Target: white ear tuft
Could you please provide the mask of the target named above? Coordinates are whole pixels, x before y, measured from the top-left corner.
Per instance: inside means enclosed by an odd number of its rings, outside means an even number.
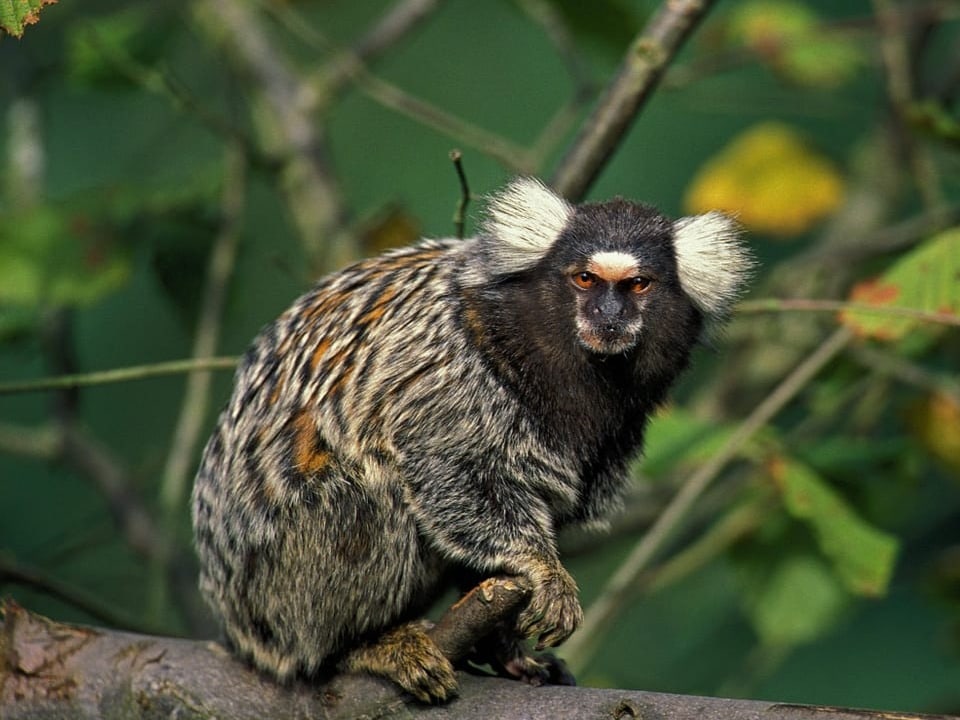
[[[489,271],[496,275],[513,273],[528,269],[537,263],[549,250],[566,225],[575,210],[572,206],[536,179],[528,177],[518,177],[488,199],[486,218],[482,224],[481,233],[487,246]]]
[[[707,316],[723,317],[740,294],[754,267],[754,261],[749,250],[740,240],[741,231],[737,222],[719,211],[706,214],[682,218],[674,222],[674,242],[680,283],[688,296]]]

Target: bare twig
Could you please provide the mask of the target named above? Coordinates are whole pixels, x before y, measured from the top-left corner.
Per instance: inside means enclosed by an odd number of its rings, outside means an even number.
[[[414,120],[448,137],[478,150],[494,158],[505,167],[515,172],[528,173],[535,170],[535,160],[529,150],[499,135],[463,119],[404,90],[374,75],[359,63],[351,69],[351,76],[357,87],[380,104]]]
[[[317,100],[313,87],[298,75],[268,37],[262,24],[249,5],[241,0],[204,0],[194,6],[196,18],[205,31],[224,46],[240,71],[252,81],[252,92],[259,104],[260,132],[263,144],[282,161],[285,193],[308,259],[314,270],[340,263],[342,256],[353,256],[351,244],[342,232],[345,214],[339,186],[331,169],[324,137],[313,116]]]
[[[150,67],[141,64],[131,55],[123,51],[116,43],[104,42],[95,24],[91,22],[84,29],[90,41],[106,62],[131,81],[144,90],[169,101],[175,109],[192,117],[214,134],[223,139],[238,144],[244,148],[251,163],[264,168],[273,168],[277,162],[261,153],[243,129],[225,117],[212,111],[179,80],[170,69],[162,66]]]
[[[454,165],[458,178],[460,189],[460,195],[454,215],[453,220],[457,238],[461,239],[464,237],[465,227],[466,210],[470,201],[470,191],[466,176],[462,162],[462,155],[461,151],[456,149],[450,152],[450,158]]]
[[[322,96],[318,101],[318,107],[325,107],[350,84],[353,70],[358,64],[371,63],[401,41],[427,19],[441,4],[442,0],[402,0],[391,6],[351,48],[342,47],[312,25],[290,4],[258,0],[259,5],[293,35],[314,49],[334,54],[316,75],[321,78]]]
[[[150,598],[150,615],[155,621],[159,619],[168,603],[169,580],[168,563],[175,550],[176,529],[184,512],[184,501],[208,412],[212,374],[211,370],[194,370],[188,374],[178,419],[160,485],[161,526],[163,541],[168,545],[161,554],[154,557]],[[246,159],[240,145],[227,145],[220,215],[222,223],[211,250],[202,301],[193,345],[193,359],[200,360],[212,358],[216,350],[229,281],[232,276],[239,242],[240,226],[245,201]]]
[[[37,102],[31,98],[20,97],[10,104],[6,114],[6,128],[8,155],[5,183],[3,189],[14,207],[23,208],[37,203],[41,197],[45,171],[45,148],[42,141],[43,129],[41,125],[41,114]]]
[[[83,588],[65,582],[38,569],[26,566],[5,553],[0,553],[0,585],[7,583],[28,587],[43,594],[54,598],[85,613],[97,621],[102,622],[114,628],[144,633],[157,631],[129,618]]]
[[[202,359],[179,360],[86,373],[71,374],[33,380],[0,383],[0,395],[47,391],[120,382],[124,382],[185,373],[197,370],[233,370],[239,361],[238,357],[213,357]]]
[[[581,98],[589,96],[592,92],[592,82],[565,21],[562,15],[554,4],[545,0],[515,0],[516,4],[527,16],[541,27],[563,63],[573,83],[576,95]]]
[[[0,452],[30,457],[45,460],[51,460],[55,458],[60,447],[59,434],[56,429],[50,426],[45,426],[38,428],[31,428],[16,426],[8,424],[0,424]]]
[[[238,145],[232,145],[227,147],[221,205],[222,225],[213,246],[210,256],[203,299],[194,340],[193,359],[201,361],[212,359],[217,346],[228,284],[233,272],[239,239],[239,228],[245,200],[245,157]],[[209,403],[209,396],[212,374],[209,369],[195,369],[188,374],[182,406],[161,483],[160,496],[165,513],[172,514],[181,510],[190,467],[193,462]]]
[[[402,40],[433,14],[443,0],[401,0],[390,7],[353,47],[353,51],[363,62],[370,62],[375,60]]]
[[[106,501],[109,509],[127,544],[138,554],[147,558],[154,558],[163,554],[160,531],[146,505],[134,490],[135,485],[122,466],[99,442],[73,424],[64,424],[61,428],[59,457],[90,479]]]
[[[960,406],[960,383],[955,376],[932,372],[898,355],[878,350],[865,345],[858,345],[853,348],[850,354],[856,361],[878,373],[892,377],[903,383],[917,387],[929,392],[945,395]]]
[[[799,298],[768,298],[743,301],[737,305],[736,311],[746,313],[769,312],[828,312],[855,311],[859,313],[867,313],[914,319],[920,321],[960,327],[960,315],[945,311],[928,311],[905,307],[881,306],[854,302]]]
[[[716,0],[671,0],[663,3],[641,34],[633,41],[616,77],[609,86],[591,116],[585,120],[580,133],[553,176],[552,185],[560,193],[573,201],[581,200],[624,137],[632,122],[657,85],[667,65],[679,50],[696,25],[713,5]]]
[[[906,40],[908,16],[891,0],[873,0],[880,36],[880,49],[886,71],[888,96],[895,116],[898,138],[902,141],[913,176],[927,209],[935,209],[943,206],[944,198],[937,169],[929,152],[911,135],[909,119],[910,110],[914,100],[911,61]]]
[[[583,625],[565,645],[565,655],[575,674],[585,666],[605,634],[613,627],[613,619],[618,615],[638,578],[645,570],[655,555],[675,532],[702,493],[736,455],[747,441],[768,422],[813,379],[816,374],[846,346],[853,337],[849,330],[842,328],[836,331],[805,359],[758,405],[729,438],[721,449],[694,473],[681,488],[673,500],[612,576],[597,599],[587,610]]]

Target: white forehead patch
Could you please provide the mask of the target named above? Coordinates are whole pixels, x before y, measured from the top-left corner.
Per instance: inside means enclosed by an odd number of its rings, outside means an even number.
[[[528,269],[541,260],[562,232],[574,212],[574,208],[561,197],[555,194],[538,180],[530,177],[519,177],[510,182],[506,187],[489,198],[487,204],[487,215],[481,229],[489,242],[488,262],[494,274],[507,274]]]
[[[638,269],[637,259],[629,253],[617,251],[601,251],[590,256],[587,266],[589,271],[602,278],[609,281],[617,281],[636,276]]]

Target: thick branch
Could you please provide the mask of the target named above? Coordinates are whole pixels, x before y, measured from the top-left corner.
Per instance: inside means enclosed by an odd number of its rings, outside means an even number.
[[[524,717],[581,718],[695,718],[707,720],[812,720],[829,716],[831,720],[863,720],[888,718],[891,714],[743,700],[730,700],[629,691],[565,687],[532,687],[518,682],[461,674],[461,696],[446,706],[413,705],[387,682],[364,676],[342,676],[322,685],[279,686],[239,663],[215,643],[139,635],[60,624],[30,613],[8,600],[3,609],[4,618],[0,626],[0,714],[7,720],[71,717],[81,719],[89,718],[228,717],[237,720],[271,717],[324,719],[422,715],[434,718],[482,719]],[[482,591],[450,611],[455,632],[463,632],[469,613],[484,626],[496,613],[524,597],[518,586],[503,580],[491,582],[491,600],[484,600]],[[437,642],[445,632],[442,621],[434,631]],[[897,713],[898,718],[936,717]]]
[[[585,122],[579,135],[556,171],[551,184],[561,194],[573,201],[581,200],[623,139],[632,122],[657,85],[667,65],[677,53],[698,22],[714,4],[714,0],[666,0],[643,31],[632,43],[617,75],[607,89],[595,110]]]

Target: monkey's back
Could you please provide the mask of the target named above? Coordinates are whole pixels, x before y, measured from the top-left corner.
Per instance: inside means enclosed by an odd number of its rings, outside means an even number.
[[[439,577],[442,564],[422,538],[410,508],[409,490],[399,474],[405,436],[444,420],[437,411],[436,392],[447,384],[464,380],[463,341],[451,296],[457,259],[464,243],[428,242],[357,264],[320,282],[259,334],[237,372],[234,392],[205,451],[194,489],[194,525],[201,565],[201,590],[220,617],[228,638],[241,654],[281,678],[315,671],[329,658],[363,637],[422,609]]]

